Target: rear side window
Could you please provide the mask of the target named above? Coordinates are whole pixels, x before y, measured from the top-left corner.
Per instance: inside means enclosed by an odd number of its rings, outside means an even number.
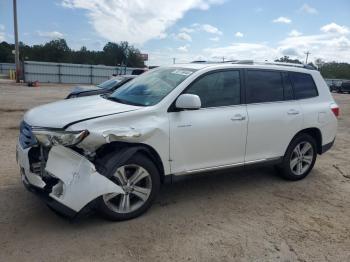
[[[240,75],[239,71],[235,71],[230,71],[215,72],[202,77],[192,84],[186,93],[190,94],[194,94],[199,96],[201,100],[201,108],[216,107],[225,106],[236,105],[240,104]]]
[[[301,99],[310,98],[318,96],[317,88],[311,75],[309,74],[293,72],[289,72],[289,75],[293,85],[294,89],[294,90],[295,99]]]
[[[284,101],[284,92],[283,87],[282,76],[280,72],[276,71],[249,70],[248,69],[246,78],[247,96],[247,103],[260,103],[265,102]]]

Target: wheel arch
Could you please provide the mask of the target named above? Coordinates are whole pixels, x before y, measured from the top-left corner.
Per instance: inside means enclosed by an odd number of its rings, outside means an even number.
[[[307,134],[314,138],[316,142],[317,152],[318,154],[322,154],[322,134],[319,128],[313,127],[309,127],[311,128],[306,128],[302,130],[301,130],[297,133],[295,135],[292,139],[289,144],[298,136],[301,134]]]
[[[152,147],[146,144],[138,143],[133,143],[121,142],[117,141],[106,144],[102,145],[101,147],[96,150],[97,158],[102,159],[109,156],[109,155],[117,152],[121,154],[121,162],[124,162],[137,153],[143,154],[150,158],[154,163],[159,171],[161,182],[164,183],[165,177],[164,165],[159,155],[156,150]]]

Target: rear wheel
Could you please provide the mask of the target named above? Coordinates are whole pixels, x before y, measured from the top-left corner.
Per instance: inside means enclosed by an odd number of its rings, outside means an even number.
[[[290,144],[286,152],[284,157],[283,162],[280,168],[281,174],[284,178],[291,180],[298,180],[302,179],[308,175],[312,169],[315,163],[317,155],[317,151],[316,144],[314,138],[307,134],[301,134],[294,139]]]
[[[156,197],[160,186],[160,179],[158,170],[152,161],[146,156],[142,154],[136,154],[124,163],[120,164],[113,164],[118,162],[119,155],[114,156],[106,163],[104,175],[107,177],[124,190],[124,194],[114,193],[106,194],[100,197],[98,201],[98,208],[102,215],[111,220],[127,220],[138,216],[145,212],[149,208]]]

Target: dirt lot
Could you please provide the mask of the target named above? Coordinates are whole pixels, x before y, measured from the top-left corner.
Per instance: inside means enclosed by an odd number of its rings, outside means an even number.
[[[157,202],[145,215],[130,221],[119,223],[113,223],[94,216],[72,223],[53,214],[38,198],[26,191],[21,183],[18,169],[15,160],[15,148],[20,120],[26,110],[37,105],[63,98],[67,94],[69,87],[48,85],[37,88],[30,88],[2,81],[0,87],[0,261],[198,261],[350,261],[350,94],[333,94],[341,107],[338,136],[334,147],[326,154],[318,158],[314,170],[305,180],[297,182],[287,182],[277,177],[273,168],[264,168],[214,175],[200,176],[171,185],[163,186]]]

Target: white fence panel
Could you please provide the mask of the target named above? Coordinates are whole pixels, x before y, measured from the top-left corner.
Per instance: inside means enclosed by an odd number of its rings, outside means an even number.
[[[36,61],[24,61],[24,74],[26,82],[33,81],[45,82],[52,83],[62,83],[91,84],[95,85],[107,80],[114,75],[131,74],[134,69],[140,69],[138,68],[134,68],[116,67],[100,65],[71,64],[65,63],[36,62]]]
[[[0,63],[0,74],[8,75],[10,70],[15,70],[16,68],[15,64],[11,63]]]

